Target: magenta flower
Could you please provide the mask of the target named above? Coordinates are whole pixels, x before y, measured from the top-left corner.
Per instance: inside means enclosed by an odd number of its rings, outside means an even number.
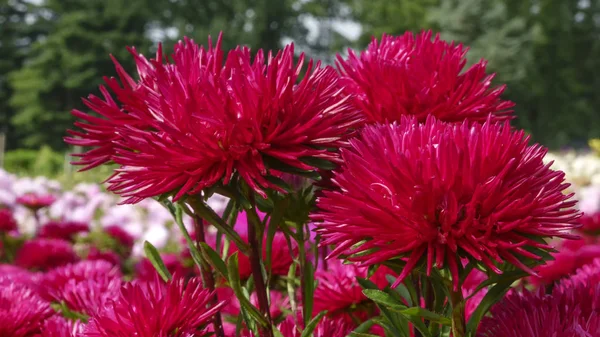
[[[91,318],[82,335],[84,337],[103,337],[126,336],[149,337],[189,337],[197,334],[202,335],[202,331],[213,315],[223,307],[224,303],[220,303],[212,307],[207,307],[213,296],[208,290],[202,289],[200,280],[195,278],[188,281],[182,278],[177,278],[165,284],[156,277],[153,282],[145,283],[138,282],[126,284],[122,289],[119,298],[107,307],[105,311],[99,313]]]
[[[286,276],[288,273],[294,259],[298,254],[298,248],[296,242],[292,240],[290,240],[292,251],[290,251],[290,247],[283,233],[276,233],[271,246],[271,269],[272,275]],[[240,276],[244,279],[251,277],[251,269],[249,257],[241,253],[235,244],[232,243],[228,252],[231,256],[234,252],[239,252],[238,259],[239,259],[238,263]],[[266,263],[267,258],[266,237],[264,238],[262,246],[262,253],[263,263]],[[247,242],[247,234],[241,234],[242,239]]]
[[[11,211],[9,209],[1,208],[0,209],[0,236],[2,233],[6,233],[17,230],[17,224],[13,216]]]
[[[119,226],[115,225],[111,225],[104,228],[104,232],[112,238],[118,242],[118,244],[126,248],[127,251],[131,251],[135,242],[134,237],[129,234],[129,233]]]
[[[81,332],[84,325],[78,322],[69,321],[59,316],[55,316],[48,319],[43,323],[39,337],[78,337],[80,332]]]
[[[594,265],[581,270],[573,277],[562,282],[547,296],[542,289],[534,292],[525,291],[521,293],[513,291],[508,294],[505,299],[495,305],[491,311],[492,316],[483,319],[478,331],[478,337],[516,337],[560,336],[587,337],[597,336],[600,331],[600,274],[600,261]]]
[[[319,323],[313,332],[312,336],[317,337],[346,337],[354,330],[354,326],[340,319],[333,319],[325,317]],[[292,317],[289,317],[280,324],[278,328],[280,331],[283,337],[301,337],[302,335],[303,328],[296,325]]]
[[[587,233],[592,234],[596,234],[596,235],[600,234],[600,212],[596,212],[596,213],[589,215],[587,213],[582,216],[580,220],[582,226],[581,230]]]
[[[90,261],[105,261],[111,263],[112,265],[119,266],[121,263],[121,259],[119,255],[112,251],[108,250],[100,250],[94,247],[90,247],[86,259]]]
[[[423,260],[429,274],[434,264],[439,268],[448,267],[456,288],[458,284],[458,265],[461,257],[478,260],[492,272],[502,272],[495,263],[508,262],[534,275],[534,271],[517,257],[542,260],[539,250],[549,250],[551,246],[537,240],[552,237],[572,238],[568,231],[577,227],[577,220],[580,214],[574,207],[576,201],[571,200],[572,194],[562,194],[568,185],[564,181],[564,173],[550,169],[542,160],[547,150],[537,144],[529,146],[523,131],[512,131],[508,124],[496,124],[489,121],[483,124],[447,124],[430,117],[424,125],[413,118],[403,118],[398,124],[367,126],[358,138],[352,140],[350,149],[342,149],[343,167],[337,171],[333,180],[339,190],[327,191],[317,200],[318,212],[311,217],[320,222],[318,231],[323,237],[323,244],[336,246],[330,256],[350,255],[349,259],[364,265],[378,264],[393,259],[402,259],[407,263],[395,284],[400,283]]]
[[[194,274],[194,269],[189,267],[184,266],[178,254],[164,253],[160,255],[166,267],[171,274],[177,274],[181,276],[189,276]],[[150,282],[159,275],[156,270],[148,258],[144,258],[136,264],[135,269],[135,274],[137,279]]]
[[[495,74],[486,74],[486,62],[482,60],[465,70],[467,48],[440,40],[439,33],[432,39],[432,31],[425,31],[415,35],[410,32],[398,37],[383,35],[380,42],[374,38],[365,51],[358,56],[350,49],[347,61],[338,54],[337,61],[348,94],[354,95],[354,104],[362,111],[368,123],[399,121],[401,117],[406,115],[415,116],[420,122],[424,122],[428,115],[432,115],[441,120],[452,122],[461,122],[465,120],[485,122],[490,113],[494,121],[511,119],[513,103],[500,98],[505,86],[492,88],[490,84]]]
[[[47,270],[70,263],[76,262],[78,258],[70,242],[60,239],[55,239],[37,238],[24,243],[17,253],[15,264],[24,268],[42,270]]]
[[[73,241],[76,235],[80,233],[89,232],[89,225],[85,223],[65,221],[66,222],[58,221],[52,221],[43,225],[40,230],[38,234],[39,237],[61,239],[69,241]]]
[[[0,336],[21,337],[32,337],[39,333],[44,320],[54,314],[49,304],[41,298],[31,288],[12,282],[7,283],[2,283],[0,287]]]
[[[74,110],[73,114],[82,120],[75,125],[84,130],[70,133],[75,137],[65,138],[68,143],[93,148],[80,156],[82,160],[77,163],[89,168],[111,161],[121,166],[109,180],[109,189],[127,198],[126,202],[135,203],[145,198],[176,191],[175,201],[186,194],[194,194],[219,182],[228,183],[235,174],[262,195],[265,188],[281,189],[266,179],[270,170],[264,158],[271,158],[297,169],[311,170],[315,167],[306,163],[302,158],[313,157],[336,161],[337,154],[326,149],[343,146],[350,130],[361,120],[347,98],[342,95],[336,71],[309,60],[304,77],[300,77],[305,57],[301,55],[298,62],[294,61],[294,49],[291,45],[275,55],[259,50],[253,57],[248,48],[239,47],[229,52],[224,65],[220,38],[215,46],[209,41],[208,50],[187,39],[176,45],[171,63],[167,62],[159,48],[155,59],[147,59],[132,48],[140,80],[136,83],[115,60],[121,84],[115,79],[106,79],[106,83],[115,94],[118,102],[113,100],[105,88],[101,88],[104,99],[92,96],[84,103],[101,117]]]
[[[16,199],[16,202],[34,211],[47,207],[51,205],[56,201],[56,197],[50,194],[40,194],[40,195],[33,193],[29,193],[21,196]]]
[[[48,301],[60,303],[64,303],[70,310],[88,315],[96,313],[105,306],[108,302],[117,298],[122,284],[120,271],[117,267],[105,261],[82,261],[77,263],[57,268],[47,273],[43,276],[40,288],[40,294]]]

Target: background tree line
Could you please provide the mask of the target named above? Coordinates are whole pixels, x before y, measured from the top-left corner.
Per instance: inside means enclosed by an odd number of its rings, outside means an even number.
[[[348,47],[363,48],[372,37],[385,33],[396,34],[430,28],[442,32],[442,37],[471,45],[470,60],[475,61],[482,57],[489,60],[489,69],[498,73],[496,82],[509,84],[505,97],[516,102],[517,125],[532,133],[534,139],[553,148],[582,145],[590,138],[600,136],[600,95],[596,95],[600,74],[600,0],[240,0],[27,0],[0,0],[0,132],[7,134],[7,149],[28,148],[35,149],[47,144],[56,151],[66,150],[62,138],[73,120],[69,112],[72,107],[83,108],[80,98],[96,92],[103,75],[116,75],[108,54],[112,53],[130,70],[133,66],[125,46],[135,45],[139,51],[148,54],[154,51],[158,40],[164,41],[168,48],[184,34],[204,43],[209,33],[215,36],[223,30],[225,49],[242,43],[255,48],[274,49],[289,41],[295,41],[298,49],[312,56],[331,61],[334,54]]]

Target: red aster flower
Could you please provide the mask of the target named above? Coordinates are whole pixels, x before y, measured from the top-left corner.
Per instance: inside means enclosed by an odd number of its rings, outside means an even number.
[[[15,264],[24,268],[43,270],[47,270],[70,263],[76,262],[78,258],[70,242],[60,239],[37,238],[24,243],[17,253]]]
[[[325,317],[319,323],[313,332],[312,336],[317,337],[346,337],[353,331],[355,327],[341,319],[333,319]],[[298,327],[294,321],[293,317],[289,317],[277,327],[283,336],[284,337],[299,337],[302,335],[303,327]]]
[[[39,195],[34,193],[30,193],[17,197],[16,202],[34,211],[43,208],[47,207],[51,205],[56,201],[56,197],[50,194],[43,195]]]
[[[289,298],[281,292],[274,290],[270,290],[269,296],[270,304],[270,315],[275,320],[282,315],[284,311],[289,311],[291,308]],[[222,312],[235,316],[240,315],[240,304],[234,294],[232,289],[228,287],[221,287],[216,289],[220,299],[229,301],[228,305],[226,305]],[[254,306],[258,307],[258,298],[256,292],[253,292],[250,297],[250,301]]]
[[[73,241],[77,234],[90,231],[88,224],[77,222],[70,222],[52,221],[43,225],[39,233],[39,237],[61,239],[69,241]]]
[[[294,240],[290,240],[292,250],[290,253],[290,247],[283,233],[276,233],[273,240],[271,248],[271,269],[272,275],[286,276],[292,263],[294,258],[298,256],[298,247]],[[240,252],[236,245],[232,242],[228,253],[231,255],[236,252],[239,252],[238,258],[238,262],[240,277],[244,279],[251,277],[251,269],[249,257]],[[265,238],[262,245],[263,257],[263,262],[266,263],[267,258],[266,237]],[[241,234],[242,239],[247,242],[248,242],[247,234]]]
[[[544,265],[539,266],[535,269],[538,275],[530,278],[530,281],[534,284],[549,284],[560,279],[568,276],[574,274],[576,270],[588,264],[591,264],[595,259],[600,258],[600,243],[596,238],[583,235],[580,239],[561,242],[559,247],[557,247],[558,252],[552,254],[554,260],[548,262]]]
[[[57,268],[47,273],[43,276],[40,288],[40,294],[47,300],[53,302],[64,303],[70,310],[89,315],[96,313],[98,310],[103,308],[107,302],[114,299],[118,296],[121,285],[121,274],[118,268],[111,264],[105,261],[82,261],[77,263]]]
[[[189,268],[184,266],[178,254],[162,253],[161,257],[166,267],[171,274],[177,274],[183,276],[188,276],[194,274],[194,268]],[[156,270],[150,261],[146,257],[137,264],[135,268],[135,272],[136,278],[142,280],[147,281],[151,281],[159,275]]]
[[[380,42],[375,38],[359,56],[349,49],[349,58],[345,61],[339,54],[337,62],[348,94],[354,95],[354,103],[362,112],[369,123],[398,121],[402,115],[413,115],[422,123],[430,114],[443,121],[460,122],[465,120],[485,122],[489,114],[493,114],[493,120],[507,120],[511,118],[513,103],[499,99],[505,87],[490,87],[494,74],[486,74],[486,62],[482,60],[465,70],[467,48],[440,40],[439,34],[432,39],[432,31],[425,31],[416,35],[410,32],[398,37],[383,35]]]
[[[585,214],[581,217],[580,222],[582,226],[581,230],[587,233],[592,234],[599,234],[600,232],[600,212],[596,212],[598,213],[590,214],[592,215]]]
[[[38,285],[40,277],[41,274],[31,272],[25,269],[18,267],[14,265],[6,264],[0,264],[0,283],[17,283],[22,285],[33,286]]]
[[[565,280],[547,296],[542,288],[535,293],[527,291],[522,293],[516,292],[511,292],[500,302],[493,306],[491,312],[492,316],[483,319],[479,328],[478,337],[514,337],[563,336],[586,337],[597,336],[600,331],[600,283],[600,262],[570,279]]]
[[[119,298],[107,307],[105,311],[93,316],[83,332],[82,337],[103,337],[126,336],[149,337],[190,337],[202,332],[203,328],[208,324],[212,316],[223,307],[224,302],[210,308],[207,307],[213,296],[208,290],[203,290],[199,279],[193,278],[188,281],[183,278],[177,278],[165,284],[156,277],[151,283],[129,283],[123,287]]]
[[[357,266],[353,264],[349,265],[343,264],[338,260],[333,260],[328,265],[327,270],[320,270],[316,272],[315,277],[318,283],[314,293],[314,315],[327,309],[329,317],[336,318],[344,317],[350,323],[354,322],[353,317],[364,321],[370,317],[375,313],[375,308],[371,301],[363,294],[362,288],[358,282],[356,277],[367,278],[367,268]],[[381,288],[387,286],[386,274],[396,275],[386,267],[380,267],[370,279]]]
[[[39,337],[77,337],[82,330],[83,326],[80,322],[69,321],[59,316],[55,316],[48,319],[43,323]]]
[[[403,258],[406,264],[395,284],[399,283],[420,263],[425,264],[428,273],[435,263],[438,268],[449,267],[456,288],[458,285],[458,264],[463,257],[480,261],[491,271],[501,273],[496,263],[508,262],[533,274],[530,267],[521,261],[520,257],[541,260],[539,250],[550,250],[551,246],[537,240],[552,237],[573,238],[567,233],[577,226],[578,211],[573,207],[577,202],[563,192],[567,187],[563,172],[551,170],[542,160],[547,150],[538,145],[528,146],[528,139],[522,131],[513,132],[508,124],[499,125],[489,121],[483,124],[448,124],[429,118],[425,124],[419,124],[415,118],[403,118],[399,124],[367,126],[358,138],[351,141],[351,148],[341,150],[345,165],[335,174],[334,181],[339,190],[324,192],[317,202],[320,211],[312,218],[321,222],[318,230],[324,238],[323,244],[336,246],[331,256],[346,254],[352,260],[364,265],[379,264],[391,259]]]
[[[15,283],[7,283],[0,286],[0,336],[21,337],[32,337],[39,333],[43,321],[54,313],[49,304],[37,295],[31,288]]]
[[[104,232],[114,239],[122,246],[126,247],[126,250],[131,251],[135,242],[134,237],[129,234],[129,233],[119,226],[115,225],[111,225],[113,226],[108,226],[104,228]]]
[[[94,97],[86,104],[102,118],[74,110],[74,115],[84,121],[77,124],[85,132],[74,132],[75,138],[66,138],[67,142],[94,148],[83,155],[80,163],[89,168],[112,160],[121,166],[109,181],[109,189],[127,198],[126,202],[134,202],[164,193],[176,191],[175,200],[186,194],[194,194],[221,181],[226,185],[235,173],[261,195],[264,188],[281,189],[266,179],[270,169],[263,159],[271,158],[297,169],[310,170],[315,169],[302,159],[310,157],[337,161],[337,154],[326,149],[340,147],[359,120],[347,97],[341,94],[336,70],[309,61],[304,77],[299,78],[305,58],[302,54],[298,62],[294,62],[294,49],[291,45],[275,55],[259,50],[253,59],[249,49],[240,47],[229,52],[225,64],[220,38],[214,48],[210,42],[207,50],[188,39],[176,45],[171,63],[165,62],[160,48],[155,59],[147,59],[132,49],[140,79],[137,83],[115,62],[122,84],[113,79],[105,80],[120,103],[115,102],[103,88],[104,100]]]
[[[109,250],[104,251],[98,249],[94,247],[90,247],[89,251],[86,257],[87,260],[92,261],[105,261],[111,263],[112,265],[119,266],[121,263],[121,259],[119,255]]]
[[[0,209],[0,234],[2,233],[6,233],[17,230],[17,224],[13,216],[11,211],[8,209]]]

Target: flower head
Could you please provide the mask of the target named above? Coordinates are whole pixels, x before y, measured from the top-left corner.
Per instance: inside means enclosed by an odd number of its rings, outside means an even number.
[[[34,211],[43,208],[47,207],[51,205],[56,201],[56,197],[50,194],[42,194],[28,193],[16,198],[16,202]]]
[[[491,271],[501,273],[496,263],[508,262],[533,274],[529,264],[522,262],[522,258],[541,260],[542,250],[550,250],[551,246],[538,240],[550,237],[573,238],[567,233],[577,226],[578,211],[573,207],[577,202],[563,192],[568,186],[564,181],[564,172],[551,170],[542,160],[546,150],[538,145],[529,146],[524,133],[511,131],[510,126],[487,122],[483,124],[447,124],[430,117],[424,125],[413,118],[403,118],[399,124],[367,126],[358,138],[351,141],[351,148],[341,150],[344,164],[333,179],[339,190],[325,192],[316,202],[320,210],[312,218],[321,222],[318,230],[324,238],[323,243],[336,246],[331,256],[344,254],[364,265],[379,264],[391,259],[402,258],[406,264],[396,283],[401,282],[418,263],[424,263],[429,273],[435,263],[439,269],[448,266],[456,288],[458,284],[458,266],[461,257],[480,261]]]
[[[220,303],[212,307],[207,307],[213,296],[208,290],[202,289],[200,280],[194,278],[188,281],[182,278],[177,278],[165,284],[156,277],[153,282],[143,283],[138,282],[126,284],[122,289],[119,298],[109,305],[106,310],[93,316],[81,336],[88,337],[103,337],[126,336],[151,337],[189,337],[202,330],[214,314],[221,309],[224,303]]]
[[[0,336],[21,337],[31,337],[39,333],[44,320],[54,314],[48,302],[39,297],[33,289],[13,282],[0,285]]]
[[[494,88],[490,85],[495,74],[486,74],[486,62],[482,60],[465,70],[467,48],[440,40],[439,34],[432,39],[432,31],[425,31],[415,35],[410,32],[398,37],[383,35],[380,41],[374,38],[368,47],[358,56],[350,49],[347,61],[339,55],[337,61],[348,94],[354,95],[354,103],[364,114],[368,123],[398,121],[403,115],[413,115],[422,123],[430,114],[441,120],[452,122],[461,122],[465,120],[485,122],[489,114],[493,114],[493,120],[506,120],[511,118],[513,102],[501,100],[500,96],[504,90],[504,86]]]
[[[32,269],[47,270],[70,263],[76,262],[78,258],[71,243],[61,239],[37,238],[24,243],[17,253],[15,264],[24,268]]]
[[[298,248],[295,241],[290,240],[290,246],[283,233],[276,233],[271,244],[271,271],[272,275],[276,275],[283,276],[287,275],[295,257],[298,255]],[[235,244],[231,244],[229,252],[230,255],[236,252],[239,252],[238,258],[240,278],[241,277],[245,279],[251,277],[251,267],[249,257],[240,252],[238,248]],[[267,248],[266,237],[263,241],[262,248],[263,262],[266,263],[267,259]],[[241,236],[243,240],[247,242],[247,234],[242,234]]]
[[[117,297],[122,284],[120,271],[110,263],[101,260],[97,261],[83,261],[62,267],[57,268],[47,273],[43,276],[40,288],[40,294],[46,299],[53,302],[64,303],[69,310],[88,315],[94,314],[104,307],[109,302]]]
[[[69,241],[73,241],[77,234],[90,231],[88,224],[77,222],[63,221],[52,221],[47,223],[42,226],[38,235],[40,237],[61,239]]]
[[[172,274],[177,274],[181,276],[188,276],[194,273],[193,268],[186,267],[182,262],[180,257],[178,254],[165,253],[161,254],[161,258],[165,265],[167,269]],[[159,275],[156,270],[148,258],[144,258],[136,265],[135,270],[135,274],[138,279],[146,281],[151,281]]]
[[[10,210],[5,208],[0,208],[0,234],[3,233],[7,233],[12,231],[17,230],[17,224]]]
[[[129,233],[119,226],[115,225],[111,225],[104,228],[104,232],[112,238],[118,242],[118,244],[124,246],[129,252],[133,247],[135,241],[134,237],[129,234]]]
[[[304,55],[296,63],[293,45],[274,55],[259,50],[253,58],[248,48],[240,47],[228,52],[226,64],[220,38],[214,47],[210,41],[207,49],[187,40],[176,44],[171,64],[166,61],[160,48],[155,59],[147,59],[132,48],[140,80],[136,83],[115,60],[121,83],[114,79],[106,79],[106,83],[115,94],[118,102],[113,100],[105,88],[101,88],[104,99],[92,96],[85,105],[103,117],[98,117],[78,111],[72,113],[83,121],[76,124],[83,132],[71,132],[75,137],[65,139],[69,143],[93,148],[83,154],[80,163],[90,168],[112,160],[121,166],[109,180],[109,189],[127,198],[126,202],[137,202],[145,198],[176,191],[175,200],[186,194],[194,194],[219,182],[226,184],[236,175],[260,194],[266,188],[281,189],[266,179],[270,169],[265,160],[269,158],[298,169],[309,170],[316,168],[302,158],[337,159],[337,153],[326,150],[344,145],[348,132],[360,119],[348,99],[341,94],[336,71],[309,60],[305,75],[300,79]]]
[[[564,281],[553,290],[551,294],[546,295],[542,288],[536,292],[523,291],[523,293],[512,291],[500,302],[493,306],[491,312],[492,316],[483,319],[479,328],[478,337],[516,337],[561,336],[588,337],[597,336],[600,329],[600,281],[600,263],[585,270],[580,270],[580,274]]]
[[[325,316],[318,324],[312,334],[315,337],[346,337],[354,330],[354,326],[340,319],[332,319]],[[302,335],[303,328],[297,326],[292,317],[289,317],[280,324],[278,328],[283,337],[301,337]]]
[[[600,233],[600,212],[597,212],[590,215],[586,214],[585,215],[581,217],[580,221],[582,225],[582,226],[581,230],[587,233],[592,234],[596,234],[596,235]]]

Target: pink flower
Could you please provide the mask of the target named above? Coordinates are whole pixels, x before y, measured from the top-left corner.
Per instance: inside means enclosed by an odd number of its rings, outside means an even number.
[[[343,264],[338,260],[333,260],[329,262],[327,270],[320,270],[316,272],[315,277],[318,283],[314,293],[314,308],[313,313],[316,314],[327,309],[329,317],[336,318],[343,317],[349,322],[353,322],[353,316],[362,320],[366,320],[375,314],[375,307],[371,301],[363,294],[362,288],[358,282],[356,277],[367,278],[367,268],[361,267],[354,265]],[[381,288],[387,286],[386,274],[395,275],[392,271],[384,267],[380,267],[370,280]]]
[[[265,158],[280,162],[295,169],[310,170],[315,168],[303,159],[309,157],[337,161],[337,154],[326,149],[343,146],[353,127],[360,121],[357,113],[341,90],[335,69],[309,61],[304,76],[300,77],[305,57],[301,55],[296,63],[292,44],[274,55],[260,50],[253,57],[248,48],[239,47],[229,52],[225,64],[220,37],[215,46],[209,41],[208,50],[187,39],[177,44],[170,63],[164,58],[160,47],[155,58],[148,60],[134,49],[130,49],[135,59],[140,80],[136,83],[115,60],[121,84],[115,79],[106,79],[106,83],[115,94],[117,101],[102,87],[103,99],[93,96],[84,103],[101,117],[75,110],[73,114],[82,120],[75,124],[84,131],[71,132],[74,136],[65,140],[69,143],[93,148],[81,156],[80,164],[90,168],[113,160],[121,166],[109,180],[109,189],[127,198],[126,202],[134,203],[148,197],[175,192],[175,201],[186,194],[192,195],[219,182],[228,183],[235,174],[262,195],[265,188],[281,189],[266,179],[271,169]]]
[[[12,282],[0,285],[0,336],[21,337],[32,337],[39,333],[44,320],[54,314],[54,312],[48,303],[41,298],[31,288]]]
[[[122,289],[119,298],[108,306],[106,310],[93,316],[83,332],[82,337],[103,337],[126,336],[149,337],[188,337],[198,334],[202,335],[202,331],[213,315],[223,307],[224,303],[220,303],[210,308],[206,307],[211,301],[213,295],[207,290],[202,289],[200,280],[195,278],[188,281],[182,278],[177,278],[165,284],[156,277],[153,282],[143,283],[138,282],[126,284]]]
[[[121,251],[130,253],[133,247],[135,242],[135,238],[122,228],[116,225],[112,225],[104,228],[104,232],[109,235],[112,239],[116,240],[119,247]]]
[[[600,234],[600,211],[590,215],[586,214],[585,214],[581,217],[580,222],[583,225],[581,229],[583,231],[592,234]]]
[[[353,331],[355,327],[341,319],[333,319],[325,317],[319,323],[313,332],[312,336],[317,337],[346,337]],[[283,337],[301,337],[303,329],[303,327],[298,327],[295,323],[292,317],[289,317],[280,324],[278,328],[282,334]]]
[[[6,233],[17,230],[17,224],[13,216],[11,211],[8,209],[0,208],[0,236],[2,233]]]
[[[121,278],[121,274],[118,268],[105,261],[82,261],[77,263],[57,268],[45,274],[40,285],[40,294],[49,301],[60,303],[64,303],[70,310],[89,315],[96,313],[105,306],[108,302],[117,298],[122,284]]]
[[[558,252],[552,254],[554,260],[548,262],[544,265],[539,266],[535,269],[538,275],[530,278],[530,281],[534,284],[549,284],[574,273],[577,269],[593,262],[595,259],[600,258],[600,243],[597,238],[583,234],[579,240],[570,240],[562,242],[558,248]]]
[[[401,116],[410,115],[423,122],[430,114],[443,121],[460,122],[465,120],[483,122],[492,114],[494,121],[511,119],[513,103],[500,98],[505,86],[492,88],[491,84],[494,74],[486,74],[486,62],[482,60],[465,70],[467,48],[440,40],[439,33],[432,39],[432,31],[425,31],[415,35],[410,32],[398,37],[383,35],[380,42],[374,38],[365,51],[358,56],[350,49],[347,61],[338,54],[337,61],[348,94],[354,95],[354,103],[364,114],[368,123],[400,121]]]
[[[270,306],[270,315],[275,320],[282,315],[284,311],[289,311],[291,308],[289,299],[286,295],[279,291],[271,290],[269,294]],[[220,300],[225,300],[229,301],[228,305],[223,308],[222,312],[235,316],[240,315],[240,304],[234,294],[232,289],[228,287],[222,287],[216,289]],[[256,292],[253,292],[250,297],[251,303],[258,308],[258,298]]]
[[[82,330],[83,326],[80,322],[69,321],[59,316],[55,316],[48,319],[43,323],[39,337],[77,337]]]
[[[109,250],[100,250],[94,247],[90,247],[89,251],[86,257],[87,260],[94,261],[105,261],[111,263],[112,265],[119,266],[121,263],[121,259],[119,255]]]
[[[70,263],[76,262],[78,258],[70,242],[60,239],[55,239],[37,238],[24,243],[17,253],[15,264],[24,268],[30,269],[47,270]]]
[[[77,234],[89,231],[89,225],[85,223],[65,221],[66,222],[56,221],[52,221],[43,225],[38,235],[40,237],[61,239],[69,241],[73,241]]]
[[[579,271],[577,275],[563,281],[547,296],[542,289],[535,292],[525,291],[521,293],[515,291],[511,292],[500,302],[493,306],[491,312],[492,316],[484,318],[479,326],[478,337],[514,337],[563,336],[586,337],[597,336],[600,331],[600,274],[600,262]]]
[[[295,257],[298,255],[298,248],[296,243],[294,240],[290,240],[292,250],[290,253],[290,247],[283,233],[276,233],[271,246],[271,269],[272,275],[286,276],[287,275]],[[239,251],[238,262],[240,277],[244,279],[251,277],[251,269],[249,257],[241,253],[235,244],[231,243],[229,251],[229,255]],[[266,263],[267,257],[266,236],[262,243],[263,259],[263,263]],[[242,239],[247,242],[247,234],[241,234]]]
[[[455,287],[459,287],[458,266],[461,257],[479,261],[492,272],[502,272],[495,263],[507,262],[533,274],[529,265],[522,262],[517,256],[541,261],[542,250],[549,250],[551,246],[537,240],[552,237],[572,238],[568,231],[577,227],[577,219],[581,214],[573,207],[577,202],[569,199],[573,196],[562,193],[569,186],[564,181],[564,172],[551,170],[542,160],[547,150],[537,144],[529,146],[523,131],[513,132],[508,124],[496,124],[489,121],[483,124],[447,124],[430,117],[424,125],[413,118],[403,118],[399,124],[367,126],[358,138],[351,141],[351,147],[342,151],[343,165],[333,179],[338,189],[326,192],[317,200],[318,212],[311,217],[320,222],[318,231],[324,239],[323,244],[336,246],[330,256],[350,255],[349,259],[364,265],[379,264],[391,259],[402,259],[407,263],[395,284],[400,283],[420,261],[425,261],[426,269],[429,273],[434,264],[439,268],[449,267]]]
[[[56,201],[56,197],[50,194],[40,194],[40,195],[33,193],[27,193],[17,198],[15,202],[35,211],[47,207],[51,205]]]

